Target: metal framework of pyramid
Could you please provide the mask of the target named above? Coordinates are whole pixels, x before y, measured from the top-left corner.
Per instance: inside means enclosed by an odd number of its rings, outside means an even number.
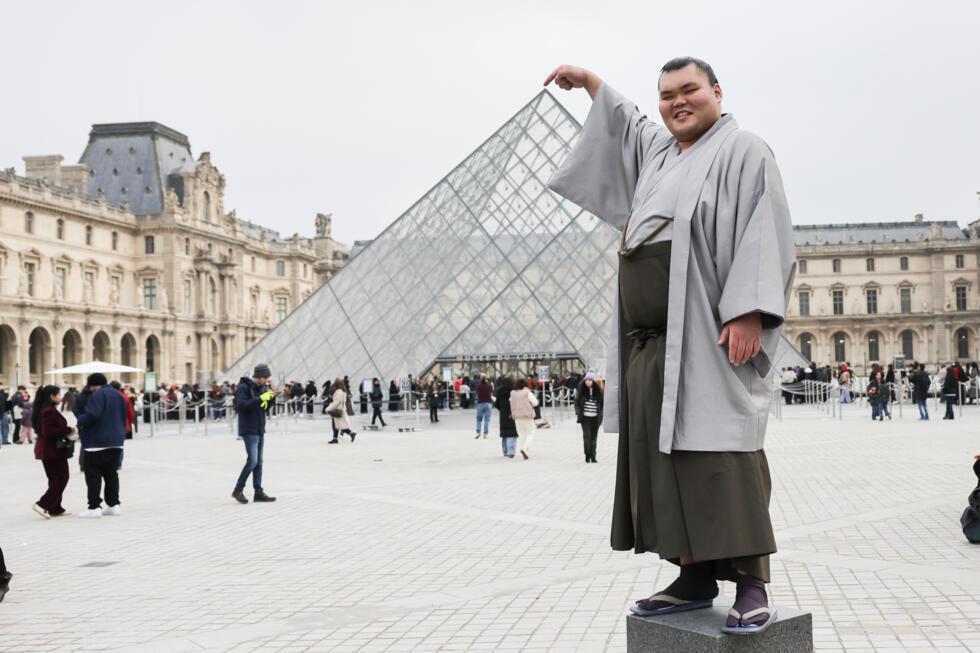
[[[228,379],[248,375],[258,362],[271,364],[275,378],[324,380],[347,374],[354,381],[375,376],[385,380],[423,373],[438,361],[523,356],[539,359],[578,358],[586,365],[604,368],[606,327],[612,307],[616,270],[616,231],[595,217],[546,189],[546,183],[577,139],[581,126],[549,92],[541,92],[225,372]]]

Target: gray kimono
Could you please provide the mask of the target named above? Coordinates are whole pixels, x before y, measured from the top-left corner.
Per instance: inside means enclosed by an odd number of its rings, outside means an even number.
[[[754,134],[739,130],[732,115],[724,115],[697,142],[682,153],[668,129],[647,119],[633,104],[603,82],[598,91],[577,144],[548,184],[551,189],[620,229],[630,220],[625,246],[632,247],[665,220],[673,221],[656,239],[672,239],[665,375],[659,447],[664,454],[677,450],[751,452],[763,448],[770,397],[767,377],[790,296],[795,269],[795,254],[790,217],[778,169],[770,148]],[[728,361],[728,346],[717,344],[724,323],[756,310],[762,317],[763,330],[761,352],[746,364],[735,367]],[[617,295],[607,353],[605,431],[615,433],[619,429],[620,351],[621,317]]]

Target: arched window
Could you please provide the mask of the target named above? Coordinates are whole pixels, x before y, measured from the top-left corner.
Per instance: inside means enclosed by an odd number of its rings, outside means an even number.
[[[800,352],[807,361],[812,361],[813,357],[812,350],[813,336],[808,333],[804,333],[799,336]]]
[[[835,362],[846,362],[846,334],[842,332],[837,332],[832,336],[835,358]]]
[[[111,234],[111,246],[113,250],[117,250],[118,248],[118,232],[114,231]]]
[[[204,191],[203,195],[202,208],[202,219],[205,221],[210,221],[211,205],[211,200],[208,191]]]
[[[85,245],[92,245],[92,236],[93,230],[91,225],[86,225],[85,230]]]
[[[57,221],[56,235],[58,239],[64,239],[64,220],[60,218]]]
[[[159,361],[160,347],[159,342],[155,336],[151,335],[146,339],[146,363],[145,367],[147,372],[152,372],[157,371],[156,367]]]
[[[915,333],[910,330],[905,330],[900,335],[901,339],[903,356],[908,360],[914,360],[914,347]]]
[[[216,314],[217,298],[217,289],[213,278],[209,277],[209,287],[208,300],[209,314],[214,315]]]
[[[34,217],[32,212],[28,211],[25,215],[25,220],[24,227],[26,233],[31,234],[33,233],[34,225]]]
[[[868,352],[868,361],[880,361],[880,344],[881,334],[876,331],[872,331],[867,334]]]
[[[957,353],[957,358],[961,360],[968,360],[970,357],[970,333],[968,328],[962,327],[955,332],[956,349]]]

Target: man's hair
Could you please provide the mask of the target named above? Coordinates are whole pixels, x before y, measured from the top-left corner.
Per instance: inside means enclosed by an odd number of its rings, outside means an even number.
[[[661,74],[674,71],[681,70],[689,65],[694,64],[699,71],[706,75],[712,87],[719,82],[711,66],[703,60],[693,57],[676,57],[668,62],[661,68]]]

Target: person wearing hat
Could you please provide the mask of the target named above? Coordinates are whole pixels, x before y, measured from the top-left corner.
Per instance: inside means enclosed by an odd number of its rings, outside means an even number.
[[[235,391],[234,400],[238,418],[238,432],[245,445],[247,459],[231,496],[240,503],[249,503],[244,494],[245,484],[251,474],[254,492],[253,501],[258,502],[272,502],[277,499],[266,494],[262,487],[263,458],[266,411],[275,394],[268,386],[272,371],[267,364],[262,363],[255,366],[252,378],[242,377]]]
[[[91,391],[83,412],[78,417],[84,460],[84,471],[88,494],[88,509],[79,513],[79,517],[90,518],[121,514],[118,471],[125,439],[126,425],[129,408],[127,400],[116,390],[109,385],[105,376],[99,372],[88,375],[87,384]],[[105,484],[105,509],[101,508],[103,480]]]
[[[585,463],[596,463],[596,452],[598,429],[603,417],[603,393],[598,383],[595,371],[590,369],[576,389],[575,406],[577,420],[582,426]]]

